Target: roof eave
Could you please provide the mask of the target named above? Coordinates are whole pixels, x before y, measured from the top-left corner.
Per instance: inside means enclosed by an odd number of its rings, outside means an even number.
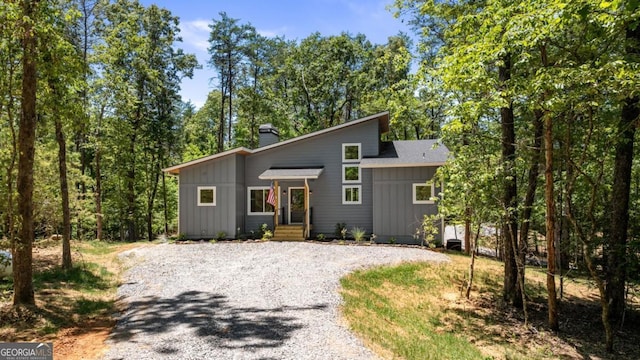
[[[362,163],[360,165],[361,168],[395,168],[418,167],[426,167],[443,166],[447,162],[431,162],[427,163],[391,163],[387,164],[381,163],[374,163],[370,164]]]
[[[303,140],[321,135],[366,122],[375,119],[379,120],[380,134],[385,133],[389,131],[389,112],[385,111],[377,114],[354,120],[338,125],[327,128],[279,142],[255,149],[252,153],[257,153],[293,143]]]
[[[173,175],[179,175],[181,169],[199,164],[208,161],[212,160],[233,154],[240,154],[244,155],[252,153],[252,150],[244,147],[239,147],[227,151],[212,155],[204,157],[180,164],[162,169],[162,171]]]

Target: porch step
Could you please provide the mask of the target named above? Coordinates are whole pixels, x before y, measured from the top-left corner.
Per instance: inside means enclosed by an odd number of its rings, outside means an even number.
[[[277,225],[273,238],[273,240],[280,240],[299,241],[303,241],[304,237],[303,226],[299,225]]]

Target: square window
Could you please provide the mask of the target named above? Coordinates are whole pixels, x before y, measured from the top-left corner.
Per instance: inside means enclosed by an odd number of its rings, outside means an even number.
[[[216,206],[216,186],[200,186],[197,188],[198,192],[198,206]]]
[[[360,183],[361,181],[361,171],[359,165],[343,165],[342,181],[345,183]]]
[[[361,187],[362,186],[359,185],[355,186],[343,186],[343,189],[342,204],[361,204]]]
[[[361,143],[347,143],[342,145],[342,162],[357,162],[361,160]]]
[[[274,206],[268,202],[268,198],[270,190],[270,187],[248,187],[248,215],[273,215],[274,211]]]
[[[435,187],[433,183],[428,183],[413,183],[413,204],[433,204],[434,202],[432,198],[435,192]]]

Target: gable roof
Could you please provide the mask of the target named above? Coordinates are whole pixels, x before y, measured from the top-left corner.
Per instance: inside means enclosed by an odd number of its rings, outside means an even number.
[[[376,157],[363,158],[359,164],[363,168],[407,167],[422,166],[437,166],[444,165],[448,157],[449,151],[446,146],[438,140],[407,140],[403,141],[383,142],[380,155]]]
[[[252,150],[245,147],[240,147],[216,154],[204,157],[163,169],[163,171],[174,175],[178,175],[181,169],[226,156],[234,154],[247,155],[258,153],[297,142],[329,133],[370,121],[377,120],[379,124],[380,134],[388,133],[389,129],[389,112],[387,111],[366,117],[354,120],[322,130],[317,131],[279,142]]]

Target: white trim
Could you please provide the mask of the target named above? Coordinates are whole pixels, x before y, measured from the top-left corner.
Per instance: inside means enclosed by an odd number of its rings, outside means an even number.
[[[227,151],[212,155],[192,160],[191,161],[176,165],[162,169],[162,171],[169,173],[173,175],[179,175],[180,169],[191,166],[196,165],[200,163],[219,158],[232,154],[238,153],[241,154],[249,154],[253,151],[244,147],[239,147]]]
[[[416,196],[417,194],[417,186],[430,186],[431,190],[431,194],[430,198],[436,197],[435,196],[435,186],[433,182],[424,182],[422,183],[413,183],[412,186],[413,191],[412,192],[412,200],[413,204],[434,204],[434,200],[417,200]]]
[[[446,164],[445,162],[418,163],[376,163],[364,162],[370,158],[367,158],[359,165],[363,168],[387,168],[410,167],[429,167],[442,166]]]
[[[198,186],[197,189],[197,205],[200,206],[216,206],[217,198],[217,193],[216,186]],[[213,190],[213,202],[211,203],[202,203],[201,200],[201,191],[204,190]]]
[[[341,196],[343,205],[352,205],[361,204],[362,202],[362,186],[360,185],[343,185],[342,188]],[[346,189],[348,189],[349,188],[357,188],[358,190],[358,201],[346,201],[345,199]]]
[[[251,216],[262,215],[268,215],[273,216],[275,212],[252,212],[251,209],[251,191],[254,190],[269,190],[271,186],[251,186],[247,187],[247,215]],[[279,201],[279,196],[276,196],[276,203],[280,202]],[[266,198],[264,198],[264,202],[266,203]],[[278,189],[274,189],[275,192]]]
[[[362,181],[362,176],[361,167],[357,164],[343,164],[342,167],[342,182],[346,184],[353,183],[361,183]],[[347,180],[346,177],[346,168],[348,167],[356,167],[358,170],[358,179],[356,180]]]
[[[361,143],[343,143],[342,146],[342,162],[349,163],[357,162],[361,161],[362,157],[362,150]],[[345,156],[346,155],[345,151],[347,146],[357,146],[358,150],[358,158],[356,159],[346,159]]]
[[[304,223],[304,219],[303,217],[303,221],[298,223],[299,222],[293,223],[291,221],[291,209],[292,211],[291,204],[291,198],[292,198],[291,194],[291,190],[303,190],[303,202],[304,200],[304,195],[305,187],[288,187],[288,224],[302,224]],[[304,208],[304,203],[303,206]]]
[[[262,180],[294,180],[317,179],[323,172],[324,168],[310,168],[306,169],[269,169],[264,171],[258,178]],[[298,174],[282,175],[282,172],[295,172],[298,171]]]

